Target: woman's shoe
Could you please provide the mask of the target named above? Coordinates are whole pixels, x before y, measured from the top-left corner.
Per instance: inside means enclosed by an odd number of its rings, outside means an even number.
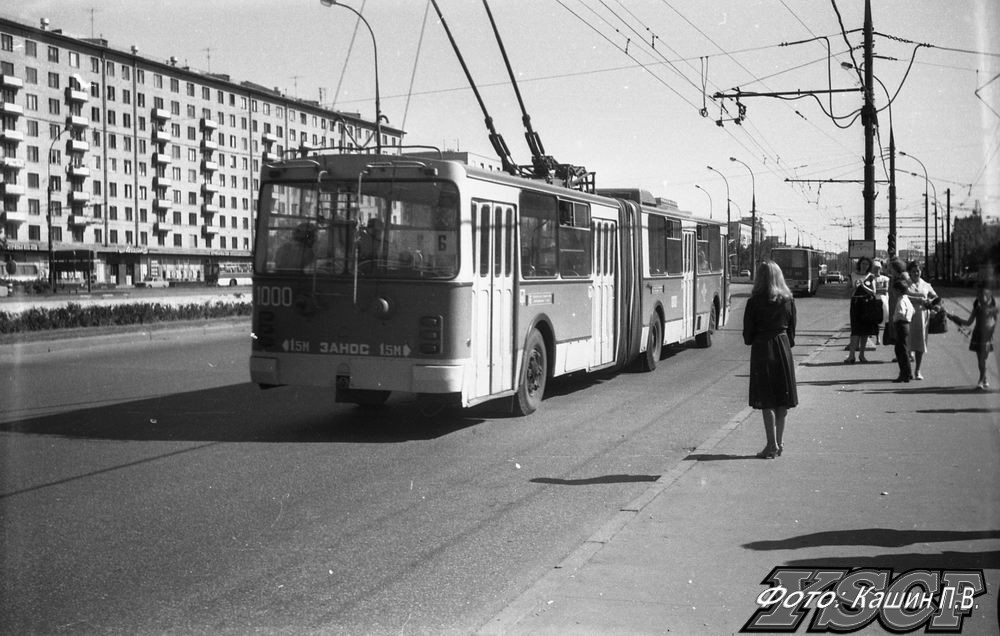
[[[782,454],[783,450],[783,444],[779,444],[777,448],[776,454],[779,458]]]
[[[858,359],[860,363],[865,364],[869,362],[866,358],[862,357]]]
[[[846,364],[855,364],[856,361],[854,357],[849,357],[844,360],[845,365]]]
[[[924,376],[921,373],[917,372],[914,377],[915,380],[924,380]]]
[[[776,447],[772,447],[766,446],[763,450],[756,454],[756,458],[767,459],[774,459],[778,454],[778,450]]]

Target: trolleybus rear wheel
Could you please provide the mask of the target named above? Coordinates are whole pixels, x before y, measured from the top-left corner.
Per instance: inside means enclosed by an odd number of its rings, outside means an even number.
[[[717,311],[713,304],[713,308],[710,315],[710,323],[707,331],[699,334],[695,337],[696,345],[700,348],[709,348],[712,344],[712,334],[717,326]]]
[[[650,320],[646,351],[642,358],[642,370],[651,372],[656,368],[662,352],[663,340],[660,323],[658,315],[654,313]]]
[[[520,415],[527,415],[535,411],[540,405],[544,394],[548,372],[547,363],[547,353],[544,340],[538,330],[533,330],[527,339],[524,351],[524,360],[521,371],[517,393],[514,400],[515,411]]]

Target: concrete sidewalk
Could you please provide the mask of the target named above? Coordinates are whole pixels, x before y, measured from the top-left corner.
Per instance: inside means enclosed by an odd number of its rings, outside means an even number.
[[[530,634],[728,634],[738,633],[758,609],[756,598],[770,586],[764,582],[775,566],[893,569],[892,577],[913,569],[985,569],[986,594],[977,597],[961,634],[1000,634],[997,615],[1000,556],[1000,434],[998,428],[1000,393],[976,391],[976,362],[965,335],[951,326],[948,334],[933,336],[923,370],[926,380],[900,384],[889,382],[898,374],[890,346],[869,352],[870,364],[843,365],[848,333],[840,332],[798,365],[800,406],[789,413],[784,455],[772,461],[753,457],[765,445],[760,413],[747,409],[723,426],[694,452],[483,627],[481,633]],[[990,360],[992,391],[1000,384],[996,354]],[[876,619],[856,633],[889,633]],[[795,633],[805,633],[816,612],[809,609]]]

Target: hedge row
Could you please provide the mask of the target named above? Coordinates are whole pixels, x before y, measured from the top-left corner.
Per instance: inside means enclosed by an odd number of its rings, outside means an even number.
[[[34,308],[18,313],[0,312],[0,334],[18,333],[69,328],[145,324],[181,320],[197,320],[251,315],[251,302],[211,302],[176,305],[158,303],[141,303],[104,306],[92,305],[84,306],[77,303],[69,303],[65,306],[51,309]]]

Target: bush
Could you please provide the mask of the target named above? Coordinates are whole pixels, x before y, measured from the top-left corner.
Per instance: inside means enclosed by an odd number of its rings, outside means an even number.
[[[191,303],[180,305],[166,305],[159,303],[138,303],[107,306],[93,305],[84,306],[77,303],[69,303],[63,307],[51,309],[34,308],[18,313],[0,312],[0,334],[7,334],[70,328],[146,324],[182,320],[204,320],[227,317],[248,316],[251,312],[251,302],[216,302]]]

